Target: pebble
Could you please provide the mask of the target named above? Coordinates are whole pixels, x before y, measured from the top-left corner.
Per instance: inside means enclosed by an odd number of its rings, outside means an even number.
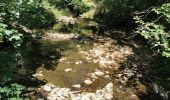
[[[59,89],[60,88],[55,88],[53,89],[52,89],[50,93],[53,94],[55,94]]]
[[[99,78],[94,74],[96,73],[91,73],[90,76],[91,77],[95,79]]]
[[[119,79],[123,74],[118,74]]]
[[[112,93],[107,93],[107,91],[104,95],[105,99],[110,100],[114,97],[113,96]]]
[[[84,83],[88,85],[92,84],[94,82],[89,79],[85,79],[87,80],[84,80]]]
[[[58,60],[61,62],[63,61],[66,60],[66,58],[62,58]]]
[[[110,72],[109,71],[105,71],[105,73],[109,74]]]
[[[78,61],[74,63],[77,64],[75,65],[82,64],[82,61]]]
[[[81,99],[82,100],[91,100],[89,96],[85,95],[83,95]]]
[[[37,73],[32,75],[33,77],[37,77],[40,76],[38,77],[43,77],[43,74],[41,73]]]
[[[50,92],[52,88],[51,87],[50,85],[45,85],[43,88],[45,91]]]
[[[113,83],[108,83],[105,87],[107,92],[112,92],[113,90]]]
[[[110,76],[108,75],[103,76],[106,78],[110,78]]]
[[[106,73],[99,71],[95,71],[97,72],[93,72],[98,76],[104,76],[105,74]]]
[[[67,73],[72,71],[72,69],[71,68],[67,68],[66,70],[65,68],[65,72],[67,72]]]
[[[47,96],[47,100],[57,100],[57,98],[58,96],[53,94],[49,94],[51,95]]]
[[[72,87],[77,88],[81,88],[81,84],[74,84],[76,85],[72,85]]]

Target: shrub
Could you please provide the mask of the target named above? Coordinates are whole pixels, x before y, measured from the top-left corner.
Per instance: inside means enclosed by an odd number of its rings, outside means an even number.
[[[1,12],[1,16],[6,24],[14,24],[14,26],[21,25],[25,26],[29,28],[42,28],[48,26],[54,22],[55,20],[54,15],[51,13],[45,10],[42,6],[39,0],[30,0],[22,1],[18,2],[18,0],[2,0],[0,4],[0,6],[2,9],[0,10]]]
[[[5,99],[12,100],[22,100],[20,94],[21,96],[21,93],[24,88],[22,85],[19,85],[16,83],[12,84],[8,84],[10,85],[4,84],[6,85],[0,85],[0,99],[4,99],[3,100]]]
[[[48,12],[42,7],[32,7],[32,8],[22,11],[21,15],[20,16],[19,22],[20,24],[29,28],[34,28],[32,29],[37,28],[44,28],[48,27],[54,23],[55,22],[55,18],[53,14],[49,12]]]
[[[72,7],[73,11],[76,11],[74,12],[78,15],[88,11],[90,8],[81,0],[73,0],[68,4]]]
[[[141,34],[144,38],[148,40],[148,42],[152,47],[153,48],[155,49],[164,56],[166,57],[170,57],[170,35],[168,34],[169,30],[169,28],[167,24],[164,24],[165,22],[160,21],[163,20],[167,21],[166,23],[169,23],[170,19],[170,12],[169,14],[170,10],[170,3],[168,3],[163,5],[162,6],[151,9],[149,14],[146,15],[148,15],[153,13],[157,14],[158,18],[154,19],[155,20],[148,18],[147,17],[147,16],[143,17],[135,16],[134,19],[135,19],[137,24],[139,24],[139,27],[137,29],[136,33],[137,33]]]
[[[76,16],[80,16],[78,15],[88,11],[90,8],[91,7],[89,7],[81,0],[49,0],[50,3],[54,5],[59,9],[68,9],[72,12],[76,14]]]
[[[151,0],[153,1],[149,0],[96,0],[96,2],[98,5],[97,9],[96,16],[100,22],[105,22],[117,25],[125,25],[129,24],[133,22],[133,13],[137,11],[142,11],[147,9],[151,7],[158,6],[164,3],[165,2],[167,1],[163,0]]]
[[[23,3],[20,8],[21,8],[20,12],[19,21],[20,24],[29,28],[44,28],[49,26],[55,22],[55,18],[53,14],[49,12],[45,9],[43,8],[41,3],[37,0],[33,0],[35,1],[27,2],[23,2]]]
[[[20,45],[22,41],[22,34],[18,33],[18,31],[13,29],[6,29],[8,28],[6,24],[0,23],[0,39],[1,43],[9,43],[15,47],[21,46]]]

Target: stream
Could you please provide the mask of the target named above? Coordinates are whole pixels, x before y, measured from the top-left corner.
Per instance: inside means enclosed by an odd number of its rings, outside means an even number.
[[[18,57],[19,62],[12,64],[17,66],[19,75],[18,73],[17,79],[20,83],[25,84],[29,87],[36,87],[36,90],[32,91],[31,94],[27,93],[31,98],[31,100],[43,99],[54,100],[111,100],[139,100],[134,88],[125,87],[124,83],[125,84],[128,80],[127,76],[122,79],[118,79],[124,75],[118,74],[118,78],[113,78],[113,77],[130,55],[134,54],[133,48],[127,45],[120,45],[114,40],[108,37],[94,35],[97,31],[97,25],[94,21],[80,20],[73,24],[67,23],[61,23],[54,25],[54,27],[50,29],[45,31],[44,35],[39,40],[27,42],[22,48],[21,50],[14,55]],[[133,76],[133,72],[126,72],[128,76]],[[145,92],[145,87],[143,85],[142,90],[143,88]],[[23,76],[28,77],[23,79]]]

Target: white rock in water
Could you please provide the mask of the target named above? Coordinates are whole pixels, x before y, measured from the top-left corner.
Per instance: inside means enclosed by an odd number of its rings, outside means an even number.
[[[109,74],[110,72],[109,71],[105,71],[105,73]]]
[[[108,83],[105,87],[105,88],[107,92],[112,92],[113,90],[113,83]]]
[[[53,94],[55,94],[59,89],[60,88],[55,88],[53,89],[52,89],[50,93]]]
[[[82,100],[91,100],[89,96],[87,95],[83,95],[81,99]]]
[[[67,68],[66,70],[65,68],[65,72],[67,72],[67,73],[73,70],[71,68]]]
[[[74,84],[76,85],[72,85],[72,87],[77,88],[81,88],[81,84]]]
[[[39,77],[37,76],[42,77],[43,77],[43,73],[42,75],[43,71],[40,71],[32,75],[34,77]]]
[[[43,88],[45,91],[50,92],[52,88],[51,87],[50,85],[45,85]]]
[[[42,73],[38,73],[37,76],[43,77],[43,74]]]
[[[77,64],[75,65],[82,64],[82,61],[78,61],[74,63]]]
[[[100,60],[93,60],[93,63],[96,63]]]
[[[43,98],[39,98],[36,100],[45,100]]]
[[[60,98],[63,94],[63,88],[62,88],[57,92],[57,96],[60,96]]]
[[[113,96],[112,93],[107,93],[107,91],[104,95],[105,99],[110,100],[114,97]]]
[[[64,58],[59,59],[60,63],[61,62],[67,59],[63,57]]]
[[[88,85],[92,84],[93,83],[90,79],[86,79],[85,81],[84,79],[84,83]]]
[[[106,78],[110,78],[110,76],[108,75],[103,76]]]
[[[105,74],[106,73],[99,71],[95,71],[97,72],[93,72],[98,76],[104,76]]]
[[[104,52],[102,49],[98,48],[93,48],[93,51],[96,56],[99,56],[103,54]]]
[[[91,73],[90,77],[93,77],[91,78],[97,79],[98,78],[95,73]]]
[[[117,76],[120,78],[123,74],[118,74]]]
[[[93,58],[88,57],[84,58],[87,60],[91,60]]]
[[[57,100],[58,97],[56,96],[58,95],[50,94],[47,98],[47,100]]]

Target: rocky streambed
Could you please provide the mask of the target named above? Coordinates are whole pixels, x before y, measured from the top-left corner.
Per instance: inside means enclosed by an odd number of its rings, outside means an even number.
[[[82,100],[138,100],[144,95],[148,95],[148,88],[139,81],[150,75],[147,68],[152,60],[151,52],[136,43],[132,43],[133,45],[120,42],[120,40],[114,39],[107,37],[94,35],[92,30],[86,29],[86,31],[83,31],[83,35],[76,33],[68,33],[70,30],[70,27],[66,27],[65,25],[61,25],[67,28],[67,33],[61,32],[61,28],[60,26],[59,31],[53,30],[45,33],[40,40],[27,48],[27,52],[24,59],[24,65],[31,73],[32,79],[36,79],[46,84],[44,84],[37,87],[32,91],[24,95],[26,96],[28,95],[33,100]],[[83,29],[89,27],[90,23],[85,23],[89,26],[84,25],[81,21],[81,23],[72,26],[73,30],[79,30],[76,32],[80,32],[79,28]],[[120,31],[118,34],[121,35]],[[76,27],[82,25],[81,27]]]
[[[134,53],[132,48],[128,46],[121,46],[114,40],[110,38],[107,37],[93,36],[88,37],[79,39],[78,37],[73,39],[67,40],[63,39],[62,41],[58,41],[48,40],[49,41],[44,40],[43,46],[47,48],[57,49],[61,52],[61,56],[55,64],[56,55],[52,55],[53,65],[53,69],[46,69],[47,64],[37,68],[36,73],[32,76],[48,83],[38,88],[34,92],[32,96],[37,99],[58,100],[106,100],[119,99],[121,98],[129,100],[138,100],[136,93],[135,95],[135,90],[124,86],[123,83],[128,79],[119,80],[113,78],[113,74],[118,71],[124,61],[126,61],[128,56]],[[36,93],[39,96],[35,96]]]

